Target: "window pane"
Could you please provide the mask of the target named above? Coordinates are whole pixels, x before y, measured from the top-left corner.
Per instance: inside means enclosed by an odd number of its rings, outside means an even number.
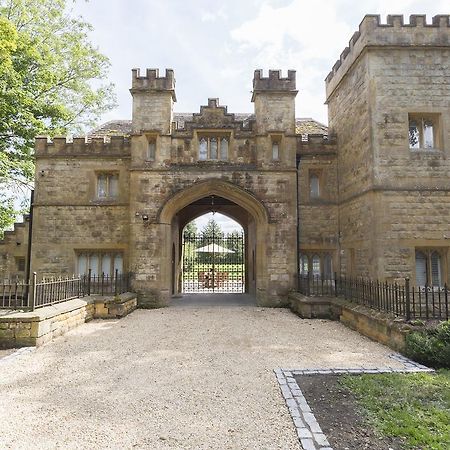
[[[279,160],[279,143],[275,142],[273,142],[272,145],[272,159],[275,160]]]
[[[440,286],[441,284],[440,260],[440,255],[436,252],[431,253],[431,267],[432,285],[435,286]]]
[[[227,160],[228,158],[228,143],[227,139],[223,138],[222,137],[220,148],[220,159],[223,160]]]
[[[95,276],[99,274],[99,258],[97,254],[91,254],[89,260],[89,268],[91,269],[91,273],[94,277],[95,274]]]
[[[429,120],[424,120],[423,124],[424,140],[424,147],[427,148],[434,148],[434,140],[433,123]]]
[[[102,254],[101,273],[104,274],[105,276],[109,276],[110,275],[111,267],[111,255],[109,254],[104,254],[103,256]]]
[[[156,154],[156,142],[154,141],[150,141],[148,145],[148,154],[147,157],[149,158],[147,159],[152,161],[155,160]]]
[[[316,175],[310,175],[310,198],[318,198],[319,196],[319,177]]]
[[[78,262],[77,273],[81,275],[87,274],[88,273],[88,269],[87,264],[88,266],[88,260],[87,255],[83,254],[80,254],[78,257]]]
[[[324,259],[324,275],[325,277],[330,278],[332,277],[332,260],[331,255],[327,254]]]
[[[97,194],[98,198],[106,198],[107,196],[107,179],[106,175],[100,175],[98,176],[97,187]]]
[[[419,134],[419,128],[417,123],[414,119],[409,122],[409,140],[410,148],[414,148],[417,149],[420,147]]]
[[[423,286],[427,284],[427,276],[426,261],[426,257],[424,253],[420,252],[417,251],[415,256],[416,270],[416,284],[419,286]]]
[[[320,258],[318,255],[314,255],[312,261],[312,267],[313,275],[320,275]]]
[[[120,254],[116,254],[114,258],[114,274],[117,269],[119,274],[121,274],[123,271],[123,256]]]
[[[210,143],[210,159],[217,159],[218,155],[218,143],[216,138],[211,138]]]
[[[207,142],[205,138],[202,138],[199,143],[199,160],[206,160],[207,158]]]
[[[301,255],[300,260],[300,270],[301,274],[306,275],[308,274],[308,259],[307,255]]]
[[[118,193],[119,189],[118,184],[118,175],[110,175],[109,178],[109,197],[113,197],[114,198],[118,197]]]

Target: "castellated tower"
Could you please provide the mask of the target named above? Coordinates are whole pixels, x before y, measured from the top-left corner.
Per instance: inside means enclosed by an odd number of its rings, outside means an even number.
[[[407,276],[417,284],[436,282],[449,268],[450,204],[449,186],[450,160],[450,81],[448,75],[450,52],[450,24],[448,15],[435,16],[429,24],[424,15],[412,15],[407,25],[402,16],[390,15],[384,25],[379,16],[367,15],[325,80],[331,132],[338,135],[338,168],[341,259],[343,271],[354,275],[391,280],[400,280]]]
[[[176,102],[174,73],[172,69],[166,69],[164,77],[159,77],[159,69],[147,69],[145,76],[141,76],[139,69],[132,69],[132,87],[130,90],[133,98],[132,117],[132,125],[133,133],[140,133],[146,131],[153,131],[165,135],[170,134],[173,117],[173,103]]]
[[[295,98],[297,94],[296,85],[296,72],[289,69],[287,78],[282,78],[280,70],[269,70],[269,77],[262,77],[262,70],[257,70],[254,72],[252,101],[255,105],[256,129],[257,134],[264,134],[274,132],[282,132],[288,134],[295,134]]]

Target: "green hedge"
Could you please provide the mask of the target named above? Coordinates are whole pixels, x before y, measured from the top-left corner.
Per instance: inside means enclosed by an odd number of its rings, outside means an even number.
[[[406,336],[406,343],[405,354],[410,358],[422,364],[436,368],[450,368],[450,321],[446,321],[433,328],[419,331],[414,331]]]

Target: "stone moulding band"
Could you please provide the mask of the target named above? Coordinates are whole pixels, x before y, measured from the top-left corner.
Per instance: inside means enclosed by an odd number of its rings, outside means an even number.
[[[304,450],[332,450],[332,448],[325,434],[324,434],[299,386],[294,377],[300,375],[313,375],[370,374],[401,373],[434,372],[434,370],[413,361],[396,352],[388,356],[394,360],[403,364],[403,368],[382,367],[370,368],[323,368],[301,369],[286,369],[278,368],[274,370],[276,378],[294,424],[301,448]]]

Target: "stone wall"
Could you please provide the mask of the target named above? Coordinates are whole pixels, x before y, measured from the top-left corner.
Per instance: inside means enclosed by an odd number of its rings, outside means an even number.
[[[0,280],[5,279],[13,279],[15,278],[24,279],[26,271],[28,242],[29,224],[29,216],[23,216],[24,222],[14,223],[14,229],[10,231],[5,231],[4,237],[0,242]]]

